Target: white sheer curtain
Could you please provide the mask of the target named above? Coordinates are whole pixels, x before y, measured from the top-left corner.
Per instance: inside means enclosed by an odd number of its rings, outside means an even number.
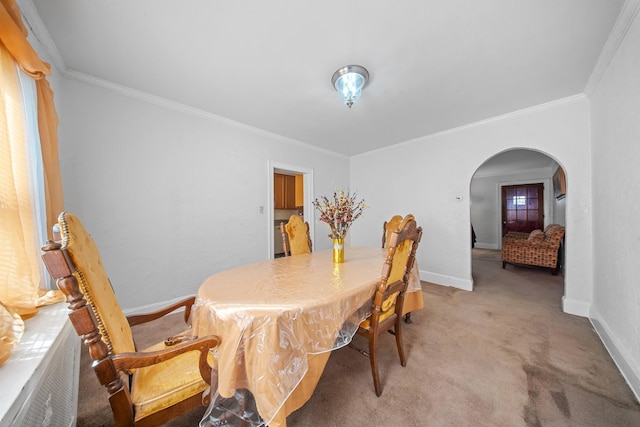
[[[26,137],[26,142],[29,155],[27,165],[28,172],[30,179],[30,185],[33,216],[35,224],[34,237],[35,237],[34,248],[38,257],[41,252],[41,247],[47,240],[48,233],[46,215],[46,205],[44,187],[45,180],[41,145],[38,124],[38,116],[37,93],[36,82],[30,77],[20,70],[18,70],[23,97],[24,117],[23,122],[27,130]],[[44,266],[42,262],[38,262],[39,271],[41,280],[50,278],[44,271]],[[51,282],[49,279],[49,284],[47,288],[51,288]],[[44,286],[40,281],[40,287]]]

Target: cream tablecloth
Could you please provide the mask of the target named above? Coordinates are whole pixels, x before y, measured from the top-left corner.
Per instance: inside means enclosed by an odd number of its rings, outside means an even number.
[[[251,390],[258,412],[269,426],[285,425],[287,415],[304,404],[313,392],[331,351],[350,342],[360,322],[367,316],[375,287],[379,281],[386,251],[378,248],[348,247],[345,251],[345,263],[336,265],[332,261],[332,251],[328,250],[266,261],[239,267],[213,275],[202,284],[199,290],[193,316],[194,332],[199,336],[214,334],[222,338],[216,353],[218,376],[217,392],[221,398],[233,398],[237,389]],[[405,312],[421,309],[423,304],[417,266],[412,270],[405,300]],[[202,425],[215,425],[203,419]]]

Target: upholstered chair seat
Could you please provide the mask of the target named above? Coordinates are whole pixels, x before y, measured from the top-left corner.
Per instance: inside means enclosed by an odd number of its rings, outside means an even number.
[[[154,413],[177,404],[197,395],[201,395],[209,388],[209,384],[203,380],[199,368],[199,354],[195,352],[189,352],[169,360],[161,364],[157,364],[135,370],[132,377],[131,399],[134,407],[135,421],[141,420]],[[141,351],[145,353],[167,349],[168,347],[162,342]],[[168,376],[167,372],[180,373]]]

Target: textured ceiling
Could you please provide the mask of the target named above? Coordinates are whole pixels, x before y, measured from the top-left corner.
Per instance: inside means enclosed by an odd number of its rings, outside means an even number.
[[[463,0],[395,1],[369,0],[306,2],[278,0],[267,1],[153,0],[33,0],[46,31],[38,37],[52,40],[66,71],[80,73],[162,98],[308,144],[350,156],[446,130],[538,104],[582,93],[624,0]],[[335,70],[349,64],[363,65],[372,75],[360,101],[349,111],[331,86],[330,79]]]

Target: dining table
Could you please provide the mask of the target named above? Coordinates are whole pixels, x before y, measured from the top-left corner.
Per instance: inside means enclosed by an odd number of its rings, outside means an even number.
[[[347,247],[343,263],[334,263],[331,249],[293,256],[278,258],[240,266],[214,274],[206,279],[199,288],[192,314],[192,327],[196,336],[217,335],[221,339],[213,354],[214,374],[211,390],[211,402],[199,426],[242,425],[284,427],[288,415],[302,406],[312,395],[332,351],[349,344],[359,325],[370,313],[372,296],[381,278],[382,267],[387,255],[387,249],[364,247]],[[423,309],[423,303],[417,261],[409,275],[403,314]],[[243,423],[234,424],[234,417]]]

